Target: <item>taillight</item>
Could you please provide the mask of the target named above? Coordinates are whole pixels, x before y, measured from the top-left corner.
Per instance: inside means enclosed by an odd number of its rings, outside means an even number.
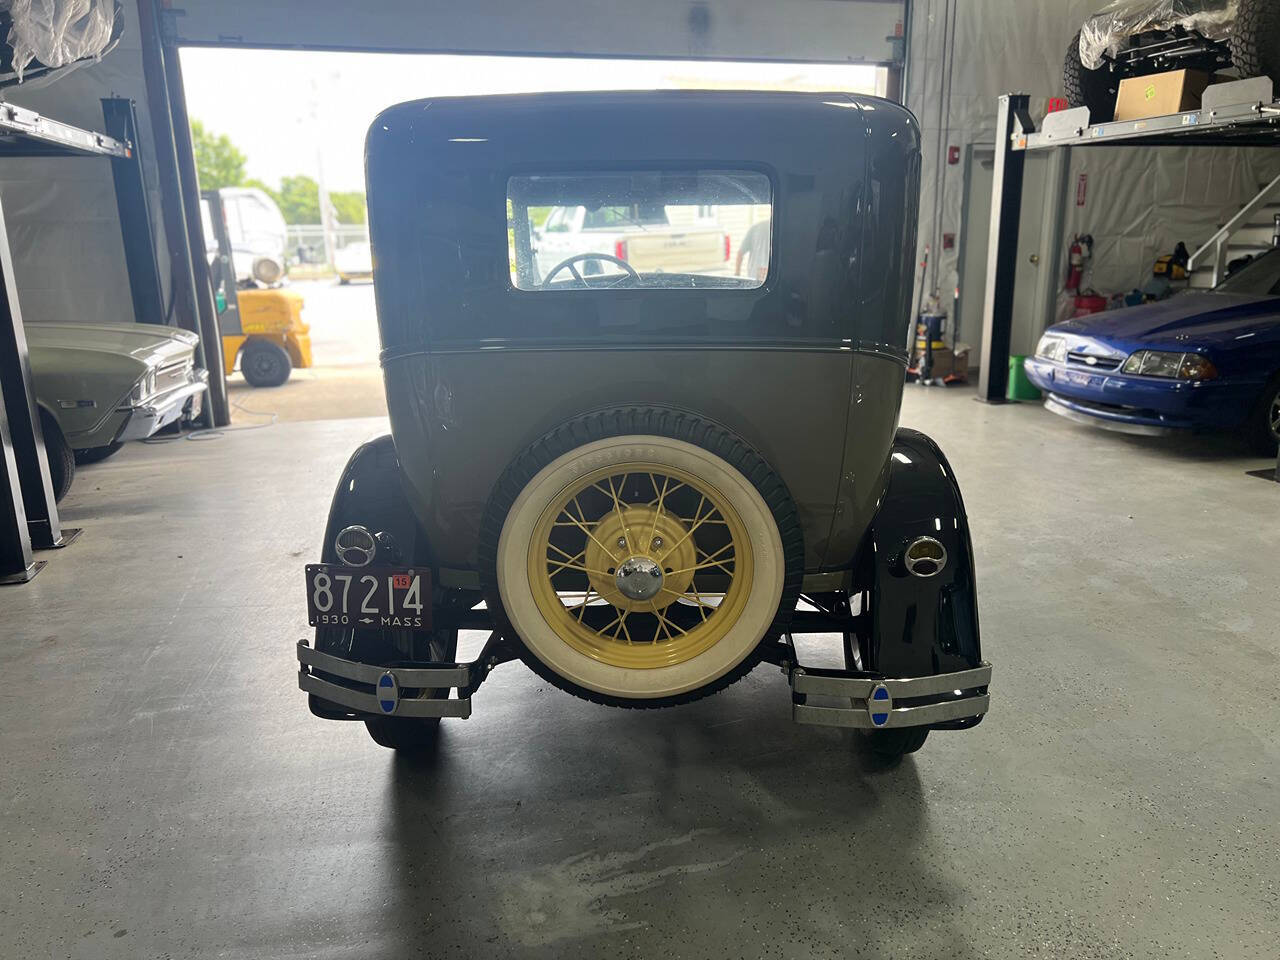
[[[618,240],[615,244],[614,254],[617,259],[625,261],[627,260],[627,242],[624,240]]]
[[[730,259],[731,247],[731,243],[730,236],[726,233],[723,238],[724,260],[727,261]]]

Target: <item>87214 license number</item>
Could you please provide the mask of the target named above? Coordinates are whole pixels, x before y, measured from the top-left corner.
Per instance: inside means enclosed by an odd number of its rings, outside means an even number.
[[[313,626],[330,626],[377,629],[431,630],[431,581],[429,569],[381,567],[350,567],[333,564],[312,564],[305,567],[309,624]]]

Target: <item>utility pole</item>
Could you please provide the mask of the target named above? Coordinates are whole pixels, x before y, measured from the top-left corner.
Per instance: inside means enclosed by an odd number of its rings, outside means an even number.
[[[335,254],[334,231],[331,214],[331,206],[324,173],[323,146],[318,146],[316,155],[317,169],[318,197],[326,263],[330,268],[334,266]]]

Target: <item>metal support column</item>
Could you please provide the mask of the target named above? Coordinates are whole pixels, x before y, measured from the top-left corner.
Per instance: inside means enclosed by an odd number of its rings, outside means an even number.
[[[156,252],[157,246],[149,199],[142,173],[138,143],[136,108],[132,100],[121,98],[103,98],[102,103],[106,129],[109,135],[130,145],[128,156],[111,160],[115,192],[136,322],[167,325],[170,319],[165,309]]]
[[[28,349],[15,285],[13,264],[3,212],[0,204],[0,387],[7,424],[4,444],[6,461],[12,460],[17,483],[11,490],[13,504],[6,512],[6,522],[19,515],[25,523],[30,548],[46,549],[65,546],[81,531],[61,529],[52,485],[40,419],[32,388]],[[0,562],[10,573],[15,572],[21,558],[20,551]]]
[[[1000,96],[997,119],[988,262],[983,317],[978,400],[1000,404],[1006,399],[1016,264],[1025,160],[1025,152],[1012,150],[1015,133],[1029,128],[1029,97],[1023,93]]]
[[[168,81],[166,77],[164,43],[161,35],[157,0],[137,0],[143,65],[157,156],[157,164],[164,201],[162,205],[165,237],[171,266],[171,284],[179,326],[200,334],[199,361],[210,373],[208,415],[211,425],[222,426],[229,422],[229,410],[221,370],[213,366],[220,356],[220,343],[203,329],[200,299],[203,295],[197,282],[195,260],[198,251],[192,249],[186,213]],[[199,243],[198,254],[203,259],[203,243]],[[197,221],[196,234],[201,234]]]
[[[43,567],[46,562],[33,560],[32,551],[22,493],[16,454],[11,440],[3,396],[0,392],[0,462],[0,585],[22,583],[31,580]]]
[[[165,67],[165,81],[173,124],[174,141],[193,268],[201,337],[205,345],[205,357],[209,378],[209,393],[213,427],[229,426],[230,418],[220,327],[201,219],[201,197],[183,85],[180,61],[177,47],[167,43],[163,47],[163,60]]]

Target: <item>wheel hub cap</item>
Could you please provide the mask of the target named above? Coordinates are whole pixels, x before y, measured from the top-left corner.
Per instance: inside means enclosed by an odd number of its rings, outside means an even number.
[[[663,587],[663,572],[658,563],[648,557],[632,556],[619,565],[615,577],[618,589],[623,595],[632,600],[642,601],[652,599]]]
[[[667,465],[641,461],[603,468],[581,477],[546,507],[531,538],[528,567],[535,603],[563,641],[575,650],[602,662],[629,669],[655,668],[685,662],[714,646],[733,628],[749,596],[753,563],[751,544],[741,519],[717,489],[701,479]]]

